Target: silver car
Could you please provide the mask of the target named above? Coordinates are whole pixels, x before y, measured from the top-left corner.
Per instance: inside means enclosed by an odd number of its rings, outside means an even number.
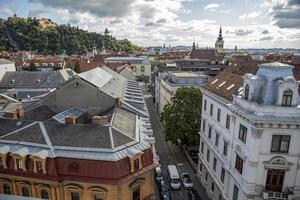
[[[189,174],[187,173],[182,173],[181,176],[182,182],[185,189],[191,189],[193,186],[192,180]]]

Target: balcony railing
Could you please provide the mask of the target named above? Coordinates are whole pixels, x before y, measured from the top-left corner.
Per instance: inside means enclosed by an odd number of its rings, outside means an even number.
[[[276,192],[267,191],[263,192],[263,199],[266,200],[288,200],[289,194],[286,192]]]

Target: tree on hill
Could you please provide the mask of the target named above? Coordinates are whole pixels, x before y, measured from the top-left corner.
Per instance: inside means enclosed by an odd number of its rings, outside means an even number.
[[[178,88],[174,97],[172,97],[171,102],[165,105],[161,114],[161,121],[165,124],[166,141],[170,141],[174,144],[181,146],[199,146],[199,132],[201,120],[202,95],[202,94],[199,88],[190,87],[190,88]]]
[[[74,71],[77,73],[80,73],[81,72],[80,65],[79,61],[77,60],[74,67]]]

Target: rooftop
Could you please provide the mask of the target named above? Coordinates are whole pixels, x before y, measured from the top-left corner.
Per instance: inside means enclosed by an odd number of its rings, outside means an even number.
[[[13,64],[15,63],[11,61],[3,58],[0,58],[0,65],[5,64]]]

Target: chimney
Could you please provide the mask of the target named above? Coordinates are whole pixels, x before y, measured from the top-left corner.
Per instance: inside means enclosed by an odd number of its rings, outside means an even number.
[[[24,116],[25,112],[24,113],[24,108],[21,107],[16,109],[17,117],[20,118]]]
[[[3,116],[6,118],[15,119],[17,119],[18,115],[17,116],[17,112],[5,112]]]
[[[115,101],[116,105],[121,106],[121,99],[120,98],[116,98]]]
[[[65,123],[68,124],[76,124],[76,117],[70,116],[69,116],[65,118]]]
[[[108,116],[93,116],[92,119],[92,124],[105,125],[109,124],[109,120]]]

